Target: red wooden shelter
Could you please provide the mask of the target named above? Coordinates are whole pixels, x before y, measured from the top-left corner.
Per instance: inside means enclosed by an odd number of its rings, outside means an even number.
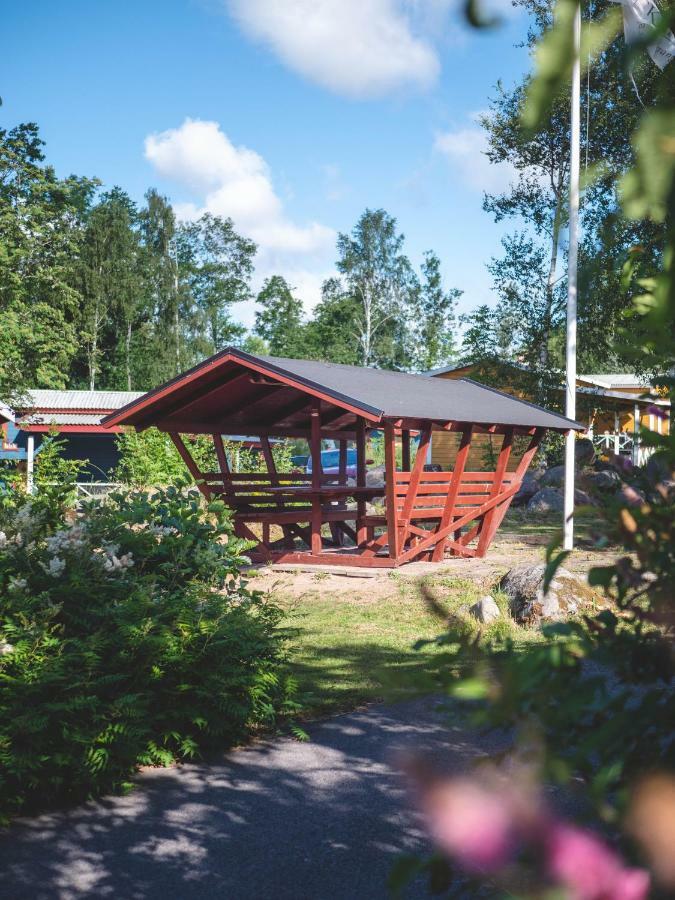
[[[447,380],[309,360],[295,360],[253,355],[230,347],[105,418],[105,426],[155,427],[170,434],[187,467],[207,499],[220,495],[232,509],[236,534],[256,542],[252,557],[265,560],[394,567],[415,560],[441,560],[446,553],[467,557],[484,555],[546,431],[583,430],[579,423],[467,379]],[[231,470],[222,437],[242,433],[260,435],[267,473],[236,473]],[[306,437],[312,457],[312,474],[276,471],[269,437]],[[425,464],[433,432],[438,430],[459,432],[461,438],[453,472],[425,471]],[[466,464],[473,435],[482,433],[499,436],[500,446],[493,471],[468,471]],[[385,452],[384,485],[374,487],[367,484],[366,436],[374,429],[383,431]],[[219,471],[200,471],[182,435],[210,434],[214,444]],[[327,475],[321,471],[321,442],[328,438],[340,447],[340,471]],[[347,478],[347,450],[350,443],[356,448],[356,478]],[[369,502],[384,495],[384,510],[375,514]],[[411,465],[411,431],[419,441],[415,458]],[[397,442],[401,447],[401,466],[397,467]],[[523,445],[519,454],[511,453],[516,443]]]

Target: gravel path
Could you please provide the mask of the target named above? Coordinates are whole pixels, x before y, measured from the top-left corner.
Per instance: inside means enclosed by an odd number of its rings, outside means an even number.
[[[414,749],[442,761],[443,767],[454,771],[494,747],[461,728],[448,728],[434,701],[428,698],[390,706],[380,705],[310,726],[310,743],[281,739],[235,751],[212,763],[143,771],[132,795],[113,797],[69,811],[18,821],[0,839],[0,898],[54,898],[109,897],[121,900],[128,898],[200,898],[349,900],[387,897],[386,878],[397,852],[427,849],[418,818],[410,811],[404,781],[393,763],[399,750]],[[423,892],[413,888],[410,897]]]

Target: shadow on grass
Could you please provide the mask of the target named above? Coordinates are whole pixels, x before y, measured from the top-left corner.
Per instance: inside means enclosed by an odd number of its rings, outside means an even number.
[[[437,676],[441,668],[457,670],[457,660],[437,649],[407,649],[385,646],[375,641],[365,641],[358,643],[342,643],[337,646],[314,646],[309,650],[302,648],[294,653],[290,669],[298,681],[301,701],[303,705],[303,718],[310,718],[352,709],[364,703],[378,701],[395,702],[431,693],[439,688]],[[303,638],[311,637],[311,633],[305,632]]]

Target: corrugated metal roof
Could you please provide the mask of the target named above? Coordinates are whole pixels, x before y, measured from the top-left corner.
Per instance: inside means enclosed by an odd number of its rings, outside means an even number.
[[[564,430],[584,427],[560,415],[467,379],[443,379],[312,360],[302,360],[253,355],[235,348],[228,348],[129,405],[121,414],[111,415],[109,424],[150,424],[161,419],[167,406],[176,404],[167,398],[179,390],[184,396],[183,407],[199,398],[201,380],[213,387],[218,369],[232,364],[260,366],[273,378],[277,374],[292,381],[300,390],[303,386],[319,391],[338,405],[352,406],[374,420],[382,418],[470,422],[483,425],[509,425]],[[244,426],[254,432],[254,421],[249,421]]]
[[[106,411],[114,411],[142,396],[144,392],[122,391],[53,390],[49,389],[34,389],[27,392],[27,399],[23,406],[24,410],[33,409],[41,411],[74,409],[79,411],[88,409]]]
[[[12,410],[5,404],[0,402],[0,424],[3,422],[15,422],[15,416]]]
[[[640,388],[646,391],[650,390],[652,387],[650,380],[647,376],[628,373],[616,373],[614,374],[582,374],[578,375],[579,380],[591,383],[605,388],[619,390],[623,388]]]
[[[30,413],[20,420],[19,425],[99,425],[104,417],[105,413],[97,414],[65,413]]]

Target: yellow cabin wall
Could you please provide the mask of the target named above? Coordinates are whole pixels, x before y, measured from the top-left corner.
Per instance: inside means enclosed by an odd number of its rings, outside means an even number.
[[[460,434],[434,431],[432,435],[431,462],[446,470],[452,469],[460,439]],[[495,459],[501,445],[502,436],[475,435],[472,440],[467,468],[473,471],[489,470],[489,448],[491,440]],[[602,411],[593,418],[594,433],[614,432],[614,413]],[[623,432],[634,433],[635,429],[633,409],[622,408],[619,413],[619,429]],[[436,377],[454,379],[471,377],[473,366],[468,366]],[[641,406],[641,426],[658,431],[657,417],[653,414],[650,422],[650,414]],[[509,470],[513,471],[525,448],[519,448],[516,441],[510,457]],[[505,382],[499,389],[514,396],[523,397],[522,393]],[[668,434],[670,430],[669,417],[661,420],[661,434]],[[632,389],[622,389],[622,393],[629,393],[639,397],[644,393],[643,387]],[[588,404],[588,395],[579,394],[577,405]]]

